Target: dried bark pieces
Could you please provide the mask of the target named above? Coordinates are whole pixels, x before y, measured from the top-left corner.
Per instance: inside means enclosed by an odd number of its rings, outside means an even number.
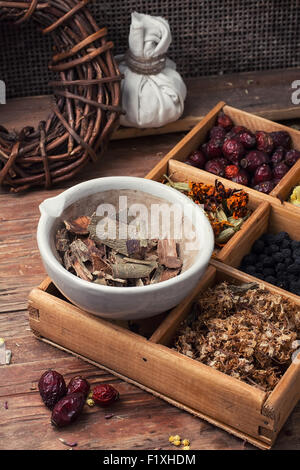
[[[60,255],[65,268],[82,279],[102,285],[115,286],[142,286],[161,282],[177,276],[181,272],[182,262],[177,252],[177,245],[175,240],[147,240],[143,238],[137,239],[113,239],[99,238],[97,231],[97,224],[100,218],[94,214],[90,217],[83,216],[71,221],[64,220],[65,227],[58,230],[56,234],[56,248]],[[117,221],[117,230],[120,223]]]
[[[231,376],[245,381],[266,391],[270,391],[275,387],[290,364],[293,352],[297,346],[295,342],[300,333],[300,310],[298,306],[278,295],[274,295],[261,285],[255,284],[246,284],[239,286],[223,282],[209,289],[200,295],[190,314],[180,327],[173,345],[176,350],[190,357]]]
[[[182,262],[180,258],[178,257],[177,253],[176,240],[164,239],[158,241],[157,251],[159,259],[160,264],[164,265],[165,267],[173,269],[182,267]]]

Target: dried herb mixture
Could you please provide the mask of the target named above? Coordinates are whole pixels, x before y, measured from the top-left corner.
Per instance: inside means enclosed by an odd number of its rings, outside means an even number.
[[[56,234],[56,248],[61,258],[63,266],[69,271],[84,280],[104,285],[121,287],[140,286],[162,282],[180,274],[183,264],[178,253],[178,247],[176,241],[172,239],[155,240],[131,239],[99,239],[96,233],[96,226],[99,218],[94,213],[91,217],[83,216],[71,221],[64,220],[64,227],[58,230]]]
[[[216,180],[214,185],[191,182],[187,183],[183,182],[173,182],[170,177],[165,176],[166,184],[184,193],[189,197],[197,204],[203,205],[206,214],[211,224],[214,231],[216,245],[221,247],[226,244],[229,240],[241,227],[245,221],[250,216],[251,212],[248,206],[249,196],[244,190],[225,188],[220,181]]]
[[[276,385],[290,364],[293,352],[298,347],[295,341],[300,335],[300,307],[281,296],[272,294],[261,285],[255,283],[239,285],[222,282],[201,294],[188,317],[181,325],[173,344],[174,349],[183,354],[235,378],[245,381],[266,391],[272,390]]]

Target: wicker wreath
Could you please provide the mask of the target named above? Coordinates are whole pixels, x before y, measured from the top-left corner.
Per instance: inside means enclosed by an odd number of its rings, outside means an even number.
[[[55,50],[49,69],[57,73],[57,80],[49,83],[54,89],[54,97],[48,119],[39,123],[38,129],[28,126],[18,133],[9,131],[0,125],[0,184],[10,188],[14,192],[19,192],[35,186],[42,186],[48,188],[72,178],[90,161],[96,161],[102,154],[112,132],[118,124],[118,119],[121,112],[120,103],[120,82],[122,78],[111,51],[114,43],[106,40],[107,31],[105,27],[100,29],[86,6],[88,0],[25,0],[21,1],[0,1],[0,21],[13,21],[16,25],[32,19],[42,26],[42,34],[51,34]]]

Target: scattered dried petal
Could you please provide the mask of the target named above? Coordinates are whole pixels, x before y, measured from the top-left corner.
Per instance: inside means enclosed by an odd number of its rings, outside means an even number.
[[[63,439],[64,438],[59,438],[60,441],[65,445],[69,447],[75,447],[79,444],[76,442],[68,442]]]

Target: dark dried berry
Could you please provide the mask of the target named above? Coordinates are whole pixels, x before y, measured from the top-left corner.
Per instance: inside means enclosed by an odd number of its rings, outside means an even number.
[[[262,261],[262,262],[265,268],[266,267],[271,267],[273,266],[273,262],[272,257],[268,256],[265,256]]]
[[[297,275],[300,274],[300,265],[295,263],[294,263],[290,265],[289,265],[287,269],[287,272],[293,274]]]
[[[266,132],[262,131],[258,131],[255,133],[256,139],[257,149],[269,154],[272,152],[274,145],[271,135]]]
[[[210,130],[209,134],[209,138],[212,139],[216,138],[222,140],[224,140],[225,139],[226,131],[223,127],[219,126],[215,126]]]
[[[281,262],[279,262],[275,267],[275,269],[277,273],[285,271],[285,264]],[[281,253],[277,253],[276,255],[282,255]]]
[[[71,393],[62,398],[59,402],[57,402],[53,409],[51,419],[52,424],[58,427],[64,427],[70,424],[76,420],[81,413],[85,403],[85,395],[82,393]]]
[[[244,270],[247,274],[254,275],[256,271],[256,270],[255,266],[251,265],[250,265],[246,267],[245,266]]]
[[[290,170],[284,162],[280,162],[282,163],[278,163],[275,167],[274,165],[273,171],[273,175],[274,179],[279,180]]]
[[[243,260],[242,261],[243,265],[255,265],[256,263],[257,257],[252,253],[249,254],[244,256]]]
[[[256,146],[256,139],[254,134],[247,130],[246,130],[239,133],[239,139],[242,144],[246,149],[250,149]]]
[[[207,152],[207,146],[208,142],[206,142],[200,146],[200,150],[202,151],[206,158],[208,157]]]
[[[89,385],[88,381],[80,376],[76,376],[71,379],[68,385],[67,390],[67,394],[76,393],[81,392],[79,393],[83,393],[86,398],[88,394],[90,389],[90,385]]]
[[[214,159],[214,161],[219,162],[222,166],[225,172],[226,165],[227,167],[228,165],[228,161],[225,157],[222,157]]]
[[[282,147],[286,149],[289,149],[291,145],[291,138],[287,131],[277,131],[275,132],[271,132],[270,135],[272,137],[273,141],[275,147]]]
[[[240,169],[237,175],[236,176],[232,178],[232,181],[237,183],[240,184],[244,185],[248,185],[249,179],[247,172],[243,169]]]
[[[269,165],[265,164],[263,164],[255,170],[254,177],[254,183],[256,184],[271,180],[273,176],[272,174],[272,170],[270,169]]]
[[[100,405],[105,406],[109,405],[116,401],[119,397],[119,393],[115,388],[108,384],[103,384],[96,386],[93,391],[92,399],[93,399],[95,403]]]
[[[285,158],[285,163],[290,167],[294,165],[299,159],[300,157],[300,153],[298,150],[292,149],[287,152]]]
[[[212,139],[207,143],[206,152],[208,159],[212,159],[222,157],[222,145],[223,141],[215,138],[216,139]]]
[[[226,140],[225,141],[222,148],[224,156],[231,162],[234,164],[238,164],[244,153],[244,148],[242,144],[240,143],[238,139],[234,138]]]
[[[276,280],[274,276],[266,276],[264,280],[269,283],[271,284],[275,284],[276,282]]]
[[[268,194],[274,189],[275,185],[273,181],[268,181],[257,184],[253,187],[254,189],[263,193]]]
[[[248,132],[248,129],[243,126],[237,125],[233,127],[232,126],[231,132],[232,132],[237,135],[241,134],[243,132]]]
[[[224,171],[224,165],[221,163],[220,163],[219,159],[212,159],[214,160],[209,160],[205,165],[205,170],[218,176],[219,176],[223,177],[225,172]]]
[[[261,165],[265,163],[268,163],[269,159],[266,153],[263,152],[258,150],[253,150],[246,154],[246,156],[240,162],[240,164],[243,168],[249,170],[247,171],[253,172]]]
[[[188,163],[190,165],[201,169],[205,167],[204,166],[206,162],[206,158],[203,151],[201,150],[195,150],[195,151],[191,153],[187,161],[185,162]]]
[[[41,377],[38,384],[39,391],[43,401],[49,409],[53,409],[54,405],[65,395],[66,395],[67,389],[63,376],[57,372],[53,370],[49,370],[44,372]]]
[[[259,240],[255,241],[255,242],[252,247],[252,251],[255,253],[259,254],[263,252],[264,250],[265,245],[264,244],[263,240]]]
[[[285,154],[286,150],[282,147],[277,147],[273,153],[270,159],[270,161],[274,166],[283,161]]]
[[[224,141],[234,138],[236,138],[238,141],[239,139],[239,134],[237,133],[232,129],[230,131],[226,133]]]
[[[233,123],[231,119],[222,111],[218,114],[217,123],[218,125],[222,127],[227,131],[228,131],[233,127]]]

